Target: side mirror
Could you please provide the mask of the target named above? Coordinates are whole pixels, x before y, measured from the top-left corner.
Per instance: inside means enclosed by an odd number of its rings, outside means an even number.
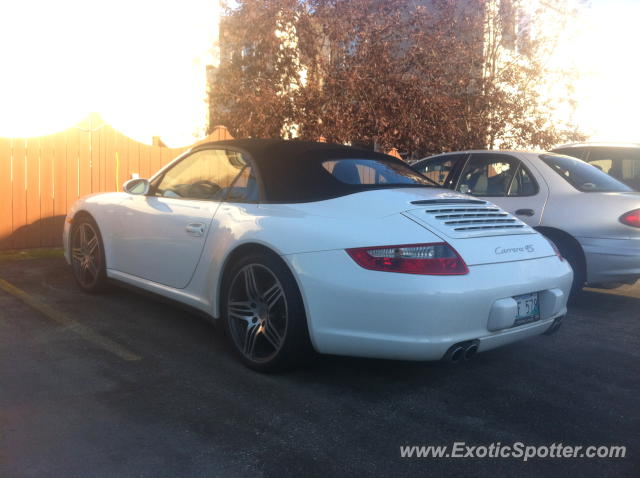
[[[150,188],[150,184],[148,180],[140,178],[132,179],[127,181],[123,184],[123,188],[124,192],[134,195],[144,195],[148,194]]]

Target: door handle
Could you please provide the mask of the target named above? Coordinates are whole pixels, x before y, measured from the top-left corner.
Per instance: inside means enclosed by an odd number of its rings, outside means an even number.
[[[515,214],[521,216],[528,216],[530,217],[534,215],[535,213],[536,212],[532,209],[519,209],[515,211]]]
[[[185,229],[188,234],[198,237],[203,235],[204,233],[205,227],[203,223],[191,223],[187,225]]]

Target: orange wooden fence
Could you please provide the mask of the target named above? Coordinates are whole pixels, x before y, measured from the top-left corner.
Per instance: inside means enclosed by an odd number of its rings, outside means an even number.
[[[121,190],[122,183],[136,173],[143,177],[148,177],[188,148],[169,148],[142,144],[122,134],[106,123],[97,114],[92,114],[80,123],[64,131],[46,136],[22,138],[0,138],[0,250],[56,246],[60,246],[63,223],[68,208],[80,197],[91,193]],[[225,127],[218,127],[206,140],[232,139]]]

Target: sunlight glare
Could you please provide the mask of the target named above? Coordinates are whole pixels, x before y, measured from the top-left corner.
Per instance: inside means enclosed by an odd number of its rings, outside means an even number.
[[[574,46],[574,53],[581,72],[581,77],[576,86],[578,97],[576,120],[592,141],[640,141],[640,131],[638,127],[638,111],[640,111],[640,93],[638,89],[638,80],[640,76],[640,63],[635,55],[640,45],[638,37],[638,19],[640,19],[640,2],[633,1],[596,1],[588,13],[582,42]]]
[[[0,8],[0,16],[4,21],[0,33],[0,60],[3,71],[0,77],[0,136],[31,136],[57,132],[77,122],[90,112],[95,111],[116,128],[141,142],[149,143],[152,136],[160,136],[170,146],[186,146],[203,135],[206,127],[206,65],[213,61],[214,42],[218,32],[219,4],[214,0],[150,1],[146,0],[59,0],[54,2],[45,0],[16,0],[3,2]]]

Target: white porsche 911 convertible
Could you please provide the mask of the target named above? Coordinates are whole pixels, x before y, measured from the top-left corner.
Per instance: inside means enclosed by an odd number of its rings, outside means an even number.
[[[80,287],[89,292],[99,291],[109,278],[135,286],[196,308],[222,323],[239,357],[249,366],[262,372],[290,367],[312,348],[321,353],[396,359],[460,361],[482,351],[557,329],[566,311],[566,301],[572,280],[572,269],[543,236],[491,203],[442,189],[395,158],[374,152],[323,143],[273,140],[235,140],[202,144],[179,157],[149,179],[133,179],[124,184],[125,192],[97,194],[79,200],[68,213],[64,231],[65,256]]]

